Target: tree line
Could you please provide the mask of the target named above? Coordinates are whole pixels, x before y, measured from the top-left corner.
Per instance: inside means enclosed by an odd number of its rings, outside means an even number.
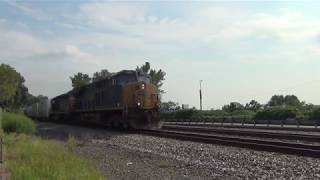
[[[24,83],[25,83],[25,78],[11,66],[6,64],[1,64],[0,67],[0,106],[4,108],[14,109],[18,109],[24,106],[26,106],[34,103],[39,101],[39,100],[43,98],[47,98],[48,97],[42,95],[36,96],[35,96],[30,93],[29,93],[28,89]]]
[[[273,95],[270,99],[266,104],[261,104],[255,100],[252,100],[244,105],[240,103],[236,102],[232,102],[229,104],[223,106],[222,109],[223,110],[229,112],[239,111],[244,110],[248,110],[255,111],[255,112],[262,109],[273,107],[293,107],[300,108],[314,106],[311,104],[306,104],[306,102],[304,101],[300,101],[297,96],[293,95]]]
[[[288,119],[311,120],[320,120],[320,106],[304,102],[306,101],[300,101],[298,97],[294,95],[273,95],[270,99],[266,104],[262,104],[256,101],[257,100],[252,100],[246,104],[242,104],[238,102],[231,102],[228,104],[221,107],[221,109],[203,111],[199,111],[194,108],[187,110],[182,110],[178,103],[170,101],[161,103],[161,108],[162,112],[167,112],[165,116],[168,117],[182,117],[180,118],[191,117],[207,116],[216,117],[247,117],[252,119],[271,120],[283,120]]]

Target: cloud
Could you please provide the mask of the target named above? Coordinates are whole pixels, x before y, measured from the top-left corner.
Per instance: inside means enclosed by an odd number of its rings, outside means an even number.
[[[67,77],[78,71],[89,73],[105,68],[114,71],[131,68],[143,63],[147,58],[155,67],[163,68],[167,72],[168,77],[165,83],[168,99],[175,98],[182,102],[185,96],[189,97],[197,88],[190,89],[182,96],[180,90],[175,86],[176,82],[180,82],[184,88],[188,88],[191,82],[197,82],[191,86],[197,87],[198,79],[205,77],[215,78],[214,84],[222,83],[221,87],[207,87],[209,91],[220,93],[219,105],[229,101],[221,94],[228,93],[233,98],[238,97],[248,89],[242,88],[239,92],[235,86],[245,82],[240,78],[244,76],[247,67],[255,67],[264,72],[263,68],[269,68],[276,64],[286,65],[291,64],[301,65],[315,62],[320,55],[319,42],[320,23],[315,19],[307,17],[304,12],[287,9],[275,9],[271,11],[260,11],[249,9],[244,6],[230,6],[230,4],[216,3],[188,8],[184,6],[173,8],[175,15],[170,15],[166,8],[158,9],[153,3],[133,2],[89,2],[91,3],[73,4],[72,10],[54,14],[49,14],[60,8],[54,6],[49,11],[45,13],[44,17],[55,17],[55,22],[50,19],[42,19],[41,25],[31,22],[23,22],[20,27],[11,24],[18,23],[10,20],[0,20],[0,53],[7,61],[14,62],[20,68],[27,67],[33,71],[36,75],[28,75],[32,90],[36,90],[42,79],[54,79],[59,92],[63,92],[66,85],[70,85]],[[43,12],[31,4],[19,3],[10,4],[35,18]],[[197,98],[190,98],[184,103],[197,104]],[[50,30],[51,34],[44,34],[43,29]],[[280,76],[282,71],[278,70],[274,76]],[[255,78],[247,75],[247,81]],[[57,91],[51,91],[50,95],[57,94]],[[64,84],[57,85],[60,81],[65,81]],[[283,81],[272,84],[281,85]],[[260,87],[253,87],[257,92]],[[46,86],[53,87],[49,82]],[[49,27],[42,29],[38,26]],[[45,85],[41,89],[45,92]],[[57,70],[59,75],[54,76]],[[211,97],[212,102],[217,100]],[[227,91],[222,87],[229,88]],[[257,80],[253,81],[258,84]]]
[[[38,9],[35,9],[31,7],[24,5],[23,3],[10,0],[4,0],[5,2],[13,7],[14,7],[31,16],[36,19],[41,20],[49,18],[49,16],[45,13],[42,11]]]
[[[314,38],[319,34],[320,24],[315,20],[307,19],[301,12],[291,11],[287,9],[281,9],[278,14],[262,13],[258,13],[232,6],[231,7],[224,5],[207,6],[203,8],[193,9],[192,16],[178,17],[171,18],[147,13],[147,7],[137,3],[90,3],[81,5],[80,10],[83,19],[80,21],[87,20],[88,25],[94,25],[95,28],[103,30],[106,26],[111,29],[121,32],[118,36],[106,31],[107,36],[111,36],[121,39],[127,38],[129,41],[136,37],[135,39],[146,44],[143,48],[155,47],[162,49],[161,44],[169,47],[174,46],[180,43],[189,44],[199,43],[205,44],[213,49],[217,47],[227,48],[231,44],[239,45],[243,39],[248,39],[248,43],[252,39],[261,41],[272,40],[276,44],[298,42],[305,42]]]
[[[97,62],[94,56],[90,54],[80,50],[77,46],[68,44],[68,45],[65,46],[65,50],[66,54],[72,56],[77,61],[83,61],[85,63],[90,63],[94,64],[97,63]]]
[[[115,2],[111,3],[87,3],[80,6],[80,12],[79,17],[86,19],[89,24],[97,26],[103,26],[111,28],[114,28],[118,30],[125,27],[127,25],[139,23],[144,22],[145,8],[144,6],[137,3],[133,3],[129,4],[125,3],[119,3]]]
[[[6,19],[2,18],[0,18],[0,24],[6,23],[8,21]]]
[[[46,47],[46,42],[40,40],[35,38],[29,34],[24,32],[18,31],[14,31],[7,29],[0,29],[1,36],[0,41],[0,53],[2,57],[6,58],[10,58],[14,57],[17,58],[21,58],[35,54],[38,54],[47,52],[48,50]]]
[[[23,28],[18,28],[18,26],[6,27],[8,26],[0,26],[0,63],[4,63],[9,64],[17,69],[25,78],[30,91],[35,94],[45,94],[51,97],[58,95],[57,91],[61,93],[68,91],[70,87],[70,83],[68,77],[77,72],[91,73],[97,69],[97,58],[93,55],[84,51],[76,45],[71,44],[67,42],[69,40],[57,39],[50,39],[37,36],[32,33],[27,31]]]

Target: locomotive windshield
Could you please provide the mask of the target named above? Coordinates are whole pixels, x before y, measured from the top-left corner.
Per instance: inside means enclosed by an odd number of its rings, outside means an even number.
[[[143,82],[150,83],[150,78],[146,76],[138,76],[138,82]]]
[[[114,84],[126,84],[130,82],[143,82],[150,83],[150,77],[146,74],[142,72],[138,71],[131,71],[126,70],[122,71],[113,76],[112,79],[116,81],[115,82]]]
[[[141,71],[137,71],[137,81],[139,82],[143,82],[150,83],[150,79],[149,75],[148,75]]]

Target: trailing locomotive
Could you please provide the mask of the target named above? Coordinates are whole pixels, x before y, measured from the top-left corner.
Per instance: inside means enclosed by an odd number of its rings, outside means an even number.
[[[97,122],[112,126],[118,126],[136,128],[136,129],[158,127],[159,123],[158,111],[159,107],[159,97],[157,89],[152,83],[151,85],[149,76],[143,73],[131,70],[123,70],[113,75],[103,79],[75,89],[56,97],[51,100],[51,109],[49,115],[49,121],[70,121],[77,122],[86,121]],[[32,107],[30,111],[25,113],[34,117],[36,113],[32,113]]]

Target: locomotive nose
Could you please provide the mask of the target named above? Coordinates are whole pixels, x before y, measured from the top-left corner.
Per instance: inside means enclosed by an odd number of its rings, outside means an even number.
[[[158,103],[158,94],[156,93],[156,89],[151,85],[143,83],[142,83],[138,85],[136,93],[135,101],[138,108],[145,109],[151,109],[156,107]]]

